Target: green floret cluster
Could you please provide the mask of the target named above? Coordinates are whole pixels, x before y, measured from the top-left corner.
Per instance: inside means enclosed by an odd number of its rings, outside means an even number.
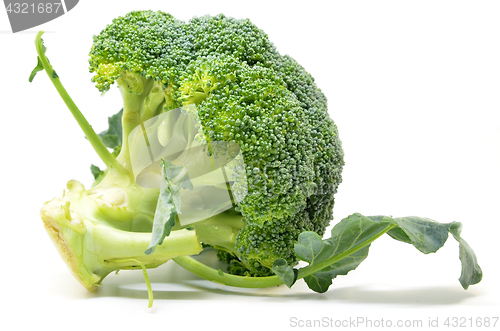
[[[272,274],[271,268],[275,258],[284,258],[292,265],[297,263],[292,246],[302,231],[314,231],[321,235],[332,219],[334,195],[341,180],[343,153],[336,126],[328,115],[327,100],[310,75],[292,57],[280,55],[265,33],[247,19],[239,20],[222,15],[198,17],[184,23],[163,12],[140,11],[131,13],[116,19],[95,37],[90,56],[90,71],[95,73],[93,80],[100,91],[106,91],[116,81],[124,97],[124,128],[135,126],[148,118],[182,105],[195,104],[207,141],[230,141],[238,144],[243,154],[248,182],[248,194],[235,209],[241,216],[245,225],[233,240],[235,249],[226,249],[218,255],[223,259],[231,262],[229,272],[256,276]],[[203,243],[216,247],[227,246],[227,238],[218,239],[201,235]],[[118,159],[127,164],[126,157],[120,155]],[[135,119],[133,124],[126,124],[127,119]]]
[[[244,156],[248,181],[248,194],[238,207],[247,223],[257,223],[262,224],[293,215],[305,208],[307,198],[313,191],[312,156],[309,148],[311,142],[310,127],[304,124],[306,120],[297,100],[293,93],[287,90],[281,78],[272,70],[258,65],[251,66],[224,56],[197,59],[187,69],[187,77],[180,86],[191,86],[184,91],[189,94],[193,85],[197,85],[200,77],[210,76],[214,83],[214,88],[206,92],[206,96],[197,105],[199,116],[207,138],[213,141],[233,141],[239,145]]]
[[[100,92],[107,91],[116,80],[125,75],[135,73],[145,78],[151,78],[156,81],[160,81],[165,84],[177,81],[179,74],[191,59],[192,51],[192,45],[184,31],[184,22],[175,19],[171,14],[159,12],[144,11],[146,12],[132,12],[123,17],[118,17],[99,34],[95,36],[89,59],[90,71],[97,74],[92,78]]]
[[[267,34],[257,27],[248,19],[241,20],[225,16],[221,14],[216,16],[209,16],[197,17],[190,20],[186,26],[189,35],[192,36],[193,49],[196,57],[219,55],[228,55],[233,57],[242,62],[246,62],[251,66],[257,64],[269,67],[280,57],[274,46],[269,40]]]

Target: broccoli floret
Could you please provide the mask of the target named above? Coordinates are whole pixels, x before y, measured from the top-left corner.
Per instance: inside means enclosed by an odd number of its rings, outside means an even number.
[[[279,57],[279,55],[275,47],[269,40],[267,34],[256,26],[248,19],[236,19],[221,14],[214,16],[208,15],[191,19],[187,25],[187,30],[190,35],[194,37],[192,41],[194,50],[196,57],[202,57],[218,55],[228,55],[233,57],[241,62],[245,62],[251,66],[258,64],[269,67],[275,63]]]
[[[185,31],[185,24],[168,13],[148,11],[134,11],[116,19],[97,35],[93,39],[93,43],[89,58],[90,72],[96,73],[92,80],[101,92],[107,91],[114,82],[120,79],[127,81],[127,74],[134,73],[145,79],[152,79],[166,84],[177,82],[179,75],[192,57],[192,45]],[[131,92],[142,92],[142,87],[134,85],[134,80],[139,78],[132,74],[128,87]]]

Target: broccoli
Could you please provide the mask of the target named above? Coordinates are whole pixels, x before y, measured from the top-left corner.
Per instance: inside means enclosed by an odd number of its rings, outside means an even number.
[[[95,182],[87,191],[78,181],[70,181],[64,196],[47,202],[41,212],[45,227],[78,280],[88,289],[95,289],[112,270],[134,268],[153,268],[171,259],[201,277],[233,286],[262,287],[284,284],[289,286],[302,277],[314,291],[324,292],[335,277],[356,268],[366,255],[371,242],[385,233],[398,240],[412,244],[423,252],[436,251],[445,242],[428,240],[429,228],[440,231],[441,239],[452,233],[461,244],[461,259],[468,262],[462,284],[464,288],[479,281],[481,273],[474,254],[460,236],[460,223],[443,224],[419,218],[366,217],[356,213],[333,227],[331,239],[320,240],[333,218],[334,196],[342,179],[344,154],[336,125],[329,116],[326,97],[316,85],[313,77],[293,58],[279,53],[266,34],[247,19],[241,20],[220,15],[198,17],[183,23],[165,12],[135,11],[115,19],[94,38],[89,61],[92,80],[99,92],[106,92],[115,83],[123,96],[123,109],[109,120],[115,129],[96,134],[68,95],[48,60],[40,31],[35,41],[38,54],[38,64],[30,77],[31,82],[38,71],[45,70],[107,169],[103,171],[92,165]],[[181,199],[184,189],[193,190],[195,166],[191,165],[192,173],[165,157],[158,164],[156,176],[161,182],[161,188],[140,186],[134,169],[133,134],[139,127],[146,135],[149,123],[160,116],[176,117],[176,110],[182,108],[200,123],[192,127],[179,118],[155,126],[158,137],[184,131],[187,138],[182,143],[184,149],[199,147],[214,166],[222,142],[236,145],[244,161],[245,194],[229,207],[202,220],[185,226],[178,217],[186,201]],[[228,264],[228,273],[211,269],[188,256],[200,253],[207,246],[217,249],[219,258]],[[212,188],[230,191],[234,197],[238,189],[211,176]],[[299,261],[306,261],[310,266],[294,270]],[[160,131],[160,126],[165,124],[167,129]],[[149,149],[154,143],[145,141]]]
[[[134,127],[160,113],[183,105],[196,104],[207,141],[231,141],[240,145],[245,161],[249,193],[237,207],[237,217],[243,218],[243,229],[230,239],[232,248],[224,250],[246,269],[244,273],[252,276],[272,275],[272,264],[275,259],[284,258],[291,264],[297,263],[292,246],[301,232],[310,230],[322,235],[332,218],[334,195],[341,180],[343,153],[335,125],[327,113],[326,99],[309,74],[292,58],[280,56],[264,32],[247,20],[238,20],[221,15],[195,18],[185,25],[164,12],[131,12],[117,19],[96,36],[90,55],[90,71],[95,73],[93,80],[100,91],[106,91],[115,81],[121,89],[124,101],[123,126],[124,147],[117,159],[125,165],[127,156],[126,138]],[[203,243],[218,247],[227,247],[228,238],[214,236],[206,237],[207,223],[194,225]],[[215,219],[210,219],[211,226],[227,226],[227,215],[221,215],[222,225]]]

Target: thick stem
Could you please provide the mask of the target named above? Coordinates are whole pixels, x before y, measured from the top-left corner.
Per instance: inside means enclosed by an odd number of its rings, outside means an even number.
[[[45,55],[45,50],[41,37],[44,31],[40,31],[37,35],[35,41],[36,49],[40,60],[49,78],[55,87],[61,97],[67,106],[94,149],[101,159],[106,165],[108,169],[123,172],[123,168],[119,163],[112,155],[104,145],[89,123],[75,104],[65,89],[55,71]]]
[[[235,255],[239,254],[235,247],[236,238],[237,234],[244,226],[243,218],[240,214],[233,211],[226,211],[216,215],[200,222],[194,223],[192,225],[195,229],[200,239],[203,243],[212,245],[216,248],[225,250]]]
[[[126,260],[131,259],[139,261],[149,268],[156,267],[164,263],[174,257],[186,255],[197,254],[202,251],[202,247],[195,231],[183,229],[177,231],[173,231],[169,237],[165,239],[162,245],[158,245],[154,253],[147,255],[144,253],[148,246],[151,240],[151,233],[145,233],[122,231],[106,226],[95,226],[92,230],[92,237],[95,253],[99,262],[103,264],[107,269],[114,270],[123,269],[138,265]]]
[[[123,166],[126,169],[130,172],[132,171],[132,167],[130,157],[128,138],[131,131],[136,127],[141,124],[140,117],[140,108],[142,101],[141,95],[124,91],[124,88],[120,86],[120,88],[123,100],[122,134],[122,146],[121,151],[117,158],[117,159]]]
[[[165,94],[160,82],[156,82],[149,78],[145,78],[136,73],[132,73],[123,71],[117,82],[121,92],[123,100],[122,135],[122,147],[121,152],[117,159],[128,171],[132,171],[131,164],[129,146],[128,141],[129,135],[135,128],[151,118],[159,114],[163,108],[165,99]]]

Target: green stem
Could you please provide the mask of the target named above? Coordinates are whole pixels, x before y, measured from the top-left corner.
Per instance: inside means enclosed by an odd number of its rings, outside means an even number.
[[[128,139],[130,134],[134,128],[141,124],[140,115],[140,109],[142,102],[142,96],[138,94],[132,93],[126,90],[123,86],[119,85],[122,93],[123,103],[122,131],[122,144],[121,151],[117,158],[120,162],[127,170],[131,172],[132,168],[130,156],[129,143]]]
[[[148,298],[149,300],[148,304],[148,308],[151,308],[153,304],[153,293],[151,284],[145,265],[139,262],[141,266],[145,280],[147,288],[148,294]]]
[[[180,256],[173,259],[175,262],[185,269],[197,275],[198,276],[213,282],[234,287],[251,288],[262,288],[276,286],[283,284],[283,283],[277,276],[259,277],[249,277],[233,275],[222,272],[220,270],[216,270],[196,260],[189,256]]]
[[[283,283],[278,276],[258,277],[252,277],[232,275],[212,268],[196,260],[189,256],[181,256],[172,259],[178,264],[185,269],[207,280],[229,286],[245,288],[262,288],[282,285]],[[320,263],[310,265],[298,270],[297,279],[301,279],[313,274],[323,269],[328,266],[338,262],[365,247],[396,226],[397,225],[391,224],[390,225],[369,239],[335,256]]]
[[[45,54],[45,49],[41,37],[44,32],[40,31],[37,35],[35,41],[36,49],[40,60],[49,78],[55,87],[61,97],[71,112],[94,149],[102,160],[110,170],[113,169],[119,171],[125,171],[119,163],[112,155],[104,145],[100,139],[71,98],[63,86],[49,61],[48,60]]]
[[[121,77],[116,81],[121,91],[123,101],[122,134],[122,147],[120,155],[117,158],[127,171],[132,171],[129,147],[129,135],[137,126],[141,125],[149,119],[157,115],[163,107],[165,96],[160,83],[154,81],[150,78],[145,78],[136,73],[121,71]]]
[[[199,222],[193,223],[192,226],[194,227],[201,242],[206,243],[218,248],[230,252],[235,255],[239,255],[235,247],[235,243],[237,234],[244,226],[243,217],[238,213],[231,210],[228,210]]]
[[[148,308],[151,308],[153,304],[153,300],[154,300],[152,288],[150,280],[148,275],[146,266],[141,262],[137,260],[133,259],[130,259],[126,260],[115,260],[115,262],[123,262],[127,263],[129,262],[133,262],[139,265],[141,268],[143,272],[144,279],[147,287],[149,304],[148,302]]]

